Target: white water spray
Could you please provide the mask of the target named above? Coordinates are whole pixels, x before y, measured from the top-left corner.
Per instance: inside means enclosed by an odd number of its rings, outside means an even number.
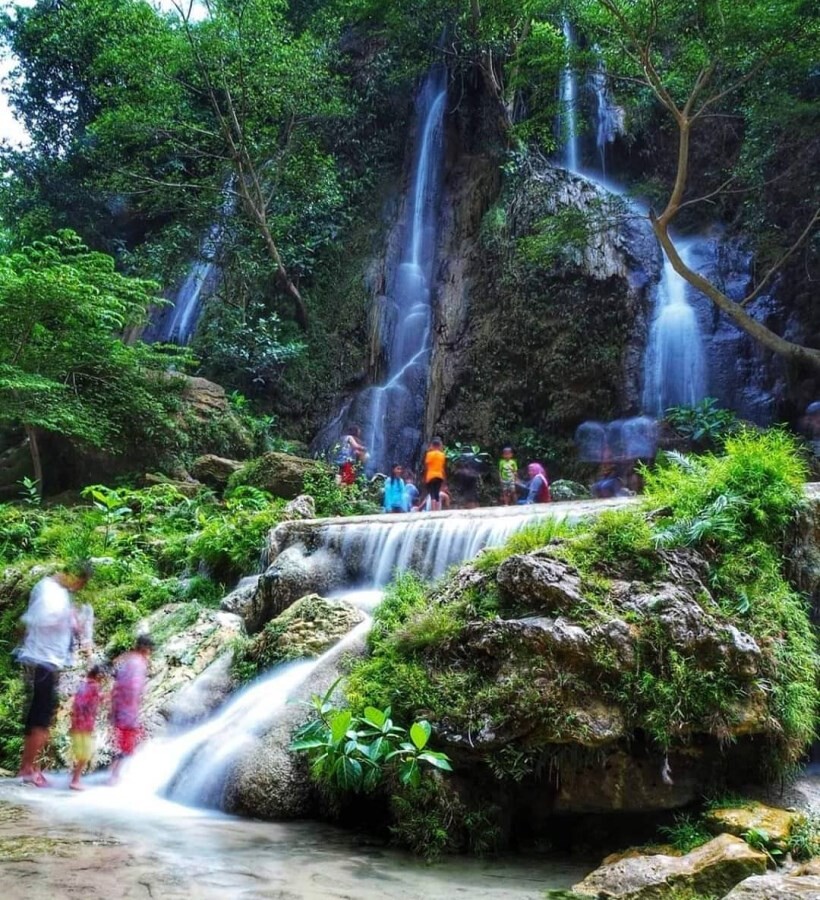
[[[561,131],[564,140],[562,158],[563,166],[573,173],[579,173],[579,140],[577,124],[577,108],[578,86],[577,75],[571,63],[570,55],[574,45],[574,38],[571,26],[567,18],[563,18],[562,27],[568,59],[561,75],[560,85]]]

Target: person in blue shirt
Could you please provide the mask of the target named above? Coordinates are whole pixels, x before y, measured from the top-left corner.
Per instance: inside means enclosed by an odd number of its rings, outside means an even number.
[[[407,502],[407,495],[405,483],[402,477],[402,467],[399,465],[393,465],[390,476],[385,480],[384,497],[384,510],[388,513],[400,513],[408,511]]]
[[[405,487],[406,505],[406,511],[418,511],[420,493],[418,488],[415,484],[415,478],[412,472],[409,471],[404,474]]]

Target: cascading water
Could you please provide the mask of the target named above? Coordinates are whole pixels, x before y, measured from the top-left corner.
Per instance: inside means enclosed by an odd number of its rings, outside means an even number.
[[[388,582],[396,570],[412,570],[428,578],[436,578],[453,565],[468,560],[484,548],[500,544],[519,527],[546,517],[579,519],[591,512],[625,501],[599,501],[594,504],[585,502],[424,515],[361,517],[344,521],[282,523],[271,536],[277,553],[288,547],[310,543],[316,553],[333,553],[339,558],[348,584],[359,582],[360,589],[345,588],[339,596],[369,614],[382,598],[380,587]],[[127,765],[120,791],[129,796],[159,795],[176,802],[194,806],[219,807],[224,797],[226,781],[233,766],[251,742],[283,715],[287,702],[296,694],[304,694],[312,677],[361,638],[369,626],[369,618],[318,659],[285,664],[257,679],[233,697],[205,721],[180,734],[159,737],[147,743]]]
[[[188,344],[193,336],[202,308],[203,302],[214,289],[218,278],[218,272],[215,257],[222,230],[221,226],[212,226],[207,239],[203,244],[200,258],[192,264],[173,301],[173,307],[157,320],[156,326],[146,331],[145,340],[157,342],[171,342],[182,345]]]
[[[393,462],[414,465],[420,449],[428,384],[432,321],[431,290],[435,257],[444,145],[444,122],[447,74],[444,66],[435,66],[427,76],[419,92],[416,106],[417,134],[413,165],[406,204],[405,230],[399,262],[388,289],[382,321],[382,345],[388,376],[383,384],[368,387],[352,398],[315,440],[315,447],[324,450],[338,440],[348,424],[355,423],[362,427],[363,440],[369,451],[368,470],[387,472]]]
[[[579,173],[579,138],[577,126],[577,106],[578,88],[577,77],[569,56],[574,46],[574,38],[570,22],[564,17],[562,24],[563,33],[568,56],[567,62],[562,72],[560,82],[560,103],[563,144],[562,163],[566,169],[573,173]]]
[[[674,270],[665,254],[660,282],[655,291],[655,310],[645,353],[643,411],[660,417],[670,405],[695,405],[705,396],[707,388],[707,369],[702,337],[696,314],[687,297],[687,284]],[[622,197],[626,194],[625,188],[605,175],[606,148],[614,139],[621,125],[620,112],[610,96],[604,63],[600,61],[590,80],[596,99],[596,144],[598,151],[598,171],[578,170],[578,143],[574,110],[578,92],[577,74],[570,64],[566,65],[561,78],[562,114],[570,129],[569,139],[564,147],[562,162],[568,170],[592,181],[607,191]],[[689,266],[698,239],[676,242],[681,257]],[[569,55],[574,45],[574,36],[569,22],[564,18],[563,31]],[[646,217],[647,210],[639,202],[628,200],[633,209]]]
[[[662,277],[657,289],[656,309],[649,336],[645,358],[644,411],[661,418],[668,407],[675,406],[694,406],[706,396],[706,365],[702,339],[695,311],[687,299],[688,284],[673,268],[668,258],[664,257]],[[694,241],[680,241],[677,246],[680,257],[690,267]]]

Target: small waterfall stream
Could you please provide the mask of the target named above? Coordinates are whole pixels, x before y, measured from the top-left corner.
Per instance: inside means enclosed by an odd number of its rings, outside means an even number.
[[[568,19],[564,18],[562,22],[562,27],[567,54],[567,62],[562,72],[560,82],[560,105],[562,128],[561,132],[563,140],[562,163],[567,170],[573,173],[579,173],[579,140],[577,119],[578,80],[569,55],[575,44],[572,28]]]

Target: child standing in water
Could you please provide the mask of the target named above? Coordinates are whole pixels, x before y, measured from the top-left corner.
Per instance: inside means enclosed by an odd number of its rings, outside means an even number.
[[[501,486],[501,501],[502,505],[510,505],[516,503],[516,483],[518,475],[518,464],[514,457],[512,447],[506,445],[502,451],[498,465],[499,475]]]
[[[445,478],[446,466],[446,458],[443,447],[443,440],[439,437],[434,437],[425,456],[424,465],[425,469],[424,478],[424,483],[430,499],[430,507],[433,512],[441,509],[441,501],[440,496],[441,488]]]
[[[136,640],[134,648],[121,657],[116,667],[114,685],[111,697],[111,718],[114,729],[114,739],[117,756],[112,766],[110,783],[115,784],[118,779],[122,761],[133,754],[141,738],[140,709],[147,680],[149,659],[154,645],[149,635],[140,635]]]
[[[81,776],[93,757],[95,746],[94,736],[96,719],[102,695],[103,668],[98,665],[92,665],[75,694],[72,707],[70,738],[74,766],[69,787],[74,790],[83,790],[81,783]]]

